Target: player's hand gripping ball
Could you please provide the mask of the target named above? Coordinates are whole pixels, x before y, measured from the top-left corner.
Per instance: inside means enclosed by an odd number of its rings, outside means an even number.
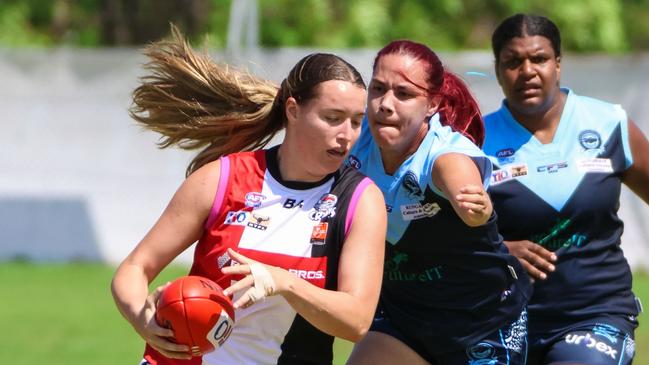
[[[161,326],[172,329],[175,335],[175,342],[190,346],[193,355],[197,356],[214,350],[221,346],[232,332],[235,317],[232,303],[229,297],[223,294],[222,288],[213,281],[203,277],[195,276],[186,276],[177,279],[164,289],[160,296],[157,304],[156,319]]]

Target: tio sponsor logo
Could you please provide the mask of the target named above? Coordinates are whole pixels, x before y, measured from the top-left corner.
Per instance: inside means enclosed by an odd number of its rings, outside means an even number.
[[[595,349],[599,352],[611,357],[612,359],[616,359],[617,351],[613,349],[610,345],[602,341],[598,341],[595,338],[591,337],[590,333],[586,333],[586,335],[568,334],[565,339],[566,343],[570,344],[579,345],[583,343],[587,348]]]

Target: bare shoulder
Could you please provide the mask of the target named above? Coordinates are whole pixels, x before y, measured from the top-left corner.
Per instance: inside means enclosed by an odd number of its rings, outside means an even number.
[[[209,211],[215,198],[220,179],[221,165],[220,160],[215,160],[204,165],[189,175],[182,184],[176,195],[189,202],[198,209]]]

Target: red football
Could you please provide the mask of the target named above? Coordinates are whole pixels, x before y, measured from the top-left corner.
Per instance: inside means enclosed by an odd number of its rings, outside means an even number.
[[[162,293],[157,304],[156,320],[161,326],[172,329],[175,334],[175,342],[193,347],[198,347],[200,353],[206,353],[212,351],[221,346],[231,333],[234,325],[234,311],[232,303],[228,296],[224,295],[221,287],[210,279],[197,276],[186,276],[174,280]]]

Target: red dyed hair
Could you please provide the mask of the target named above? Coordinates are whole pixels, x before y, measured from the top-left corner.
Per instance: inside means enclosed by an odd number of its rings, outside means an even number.
[[[463,134],[481,148],[485,137],[484,125],[480,110],[477,102],[463,81],[457,76],[445,68],[436,54],[429,48],[423,44],[407,40],[398,40],[390,43],[379,51],[374,61],[374,69],[381,57],[391,54],[406,55],[423,62],[428,78],[428,93],[431,98],[437,95],[442,96],[438,110],[442,125],[448,125],[455,131]]]

